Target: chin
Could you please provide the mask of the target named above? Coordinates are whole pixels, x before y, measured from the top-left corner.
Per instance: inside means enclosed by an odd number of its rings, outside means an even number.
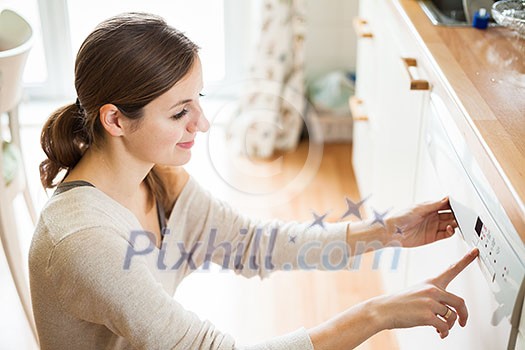
[[[186,164],[190,161],[191,157],[191,154],[189,154],[181,157],[177,157],[177,159],[169,163],[171,164],[168,165],[177,166],[181,166]]]

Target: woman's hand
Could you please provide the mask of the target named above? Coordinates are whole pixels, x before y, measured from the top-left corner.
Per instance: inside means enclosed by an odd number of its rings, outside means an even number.
[[[386,232],[387,236],[385,242],[398,241],[404,247],[414,247],[423,245],[452,236],[457,225],[453,213],[451,212],[448,197],[446,197],[440,201],[423,203],[385,219]]]
[[[468,318],[468,312],[463,299],[445,290],[448,284],[478,256],[479,251],[475,248],[437,277],[429,280],[409,290],[393,295],[376,297],[353,307],[320,325],[308,331],[315,350],[336,349],[353,349],[370,337],[379,332],[386,329],[405,328],[420,326],[433,326],[442,338],[446,338],[457,319],[461,326],[465,326]]]
[[[460,260],[455,264],[451,265],[448,269],[435,278],[428,280],[412,289],[394,295],[376,298],[371,300],[372,303],[377,302],[378,304],[377,310],[384,323],[383,327],[387,329],[400,328],[406,328],[425,325],[432,326],[440,333],[441,338],[445,338],[455,323],[458,318],[462,328],[467,324],[468,312],[465,303],[463,299],[445,290],[448,284],[476,258],[479,252],[477,248],[474,248]]]

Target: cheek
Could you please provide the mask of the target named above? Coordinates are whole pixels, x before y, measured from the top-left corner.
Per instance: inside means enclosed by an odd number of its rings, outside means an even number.
[[[183,127],[179,126],[175,127],[171,126],[170,127],[166,127],[161,133],[159,133],[158,139],[162,144],[167,145],[174,145],[182,140],[184,134],[184,130]]]

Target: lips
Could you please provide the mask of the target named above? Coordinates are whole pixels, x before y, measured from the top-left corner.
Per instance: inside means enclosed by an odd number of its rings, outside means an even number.
[[[189,149],[193,146],[194,142],[194,140],[191,141],[179,143],[177,143],[177,147],[178,146],[185,149]]]

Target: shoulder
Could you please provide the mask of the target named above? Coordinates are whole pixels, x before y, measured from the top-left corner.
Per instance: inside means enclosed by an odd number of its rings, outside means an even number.
[[[110,230],[120,232],[124,235],[136,226],[133,215],[126,209],[96,188],[90,187],[78,187],[52,197],[43,209],[35,231],[35,237],[44,234],[52,241],[50,243],[54,245],[71,235],[78,232],[97,228],[104,232]]]

